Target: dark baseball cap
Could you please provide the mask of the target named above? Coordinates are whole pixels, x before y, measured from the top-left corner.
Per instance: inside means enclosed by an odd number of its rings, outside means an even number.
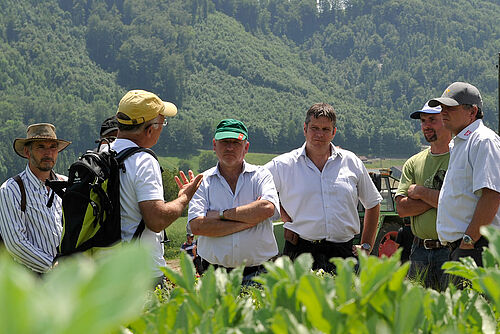
[[[427,103],[431,107],[435,107],[439,105],[452,106],[465,105],[463,104],[472,105],[476,105],[482,110],[482,98],[478,89],[474,86],[468,83],[462,82],[454,82],[446,88],[441,97],[432,99]]]
[[[100,129],[100,137],[102,138],[114,131],[118,131],[118,122],[115,114],[103,121],[103,122]]]
[[[220,121],[216,128],[214,139],[217,140],[226,139],[230,138],[231,139],[245,140],[248,136],[248,132],[247,128],[244,123],[238,120],[234,119],[225,119]]]
[[[411,114],[410,113],[410,118],[415,119],[420,119],[420,115],[421,113],[432,114],[439,114],[441,111],[441,106],[431,107],[430,108],[427,101],[421,110],[416,111]]]

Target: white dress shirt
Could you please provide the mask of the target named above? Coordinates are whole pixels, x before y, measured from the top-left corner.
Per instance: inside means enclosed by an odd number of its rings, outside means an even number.
[[[301,238],[311,241],[325,239],[329,241],[340,243],[349,241],[360,232],[360,222],[357,209],[358,198],[365,208],[373,208],[382,201],[382,197],[377,190],[361,160],[352,152],[336,148],[331,144],[331,154],[321,172],[307,156],[305,145],[288,153],[278,156],[264,166],[272,172],[282,206],[293,221],[285,223],[284,227],[299,234]]]
[[[243,264],[247,266],[258,266],[279,253],[273,231],[272,221],[279,218],[279,203],[278,198],[271,174],[264,168],[243,162],[243,172],[239,175],[234,195],[226,180],[220,173],[217,166],[205,171],[202,183],[190,202],[189,206],[188,221],[206,215],[207,211],[216,210],[214,211],[224,210],[248,204],[258,199],[267,200],[274,204],[275,208],[274,216],[265,220],[253,227],[227,236],[217,237],[199,236],[197,243],[197,254],[210,263],[220,265],[229,268],[233,268]]]
[[[142,218],[139,206],[139,202],[150,200],[164,200],[163,189],[160,166],[158,162],[151,154],[144,152],[138,152],[125,160],[124,164],[126,172],[124,173],[120,172],[120,194],[121,236],[123,241],[131,241],[132,238]],[[157,233],[152,231],[146,226],[140,238],[140,242],[145,242],[152,247],[153,268],[152,269],[154,277],[161,277],[163,274],[159,267],[167,266],[164,257],[164,248],[161,242],[163,239],[163,233]],[[118,138],[111,144],[111,148],[118,152],[118,153],[129,147],[138,147],[135,143],[127,139],[122,139]]]
[[[48,190],[44,183],[35,176],[27,165],[26,169],[20,173],[26,192],[26,212],[21,212],[21,194],[18,184],[10,177],[0,188],[0,231],[6,247],[10,254],[18,261],[34,271],[43,273],[49,270],[51,266],[61,239],[62,227],[62,199],[55,194],[51,207],[46,207],[52,194],[52,190]],[[66,178],[58,174],[59,179]]]
[[[439,197],[437,219],[437,230],[440,241],[445,242],[453,242],[462,238],[471,221],[478,201],[481,195],[481,188],[487,188],[500,193],[500,137],[484,125],[481,120],[476,120],[454,137],[450,143],[450,158],[449,165]],[[500,228],[500,208],[490,225]]]

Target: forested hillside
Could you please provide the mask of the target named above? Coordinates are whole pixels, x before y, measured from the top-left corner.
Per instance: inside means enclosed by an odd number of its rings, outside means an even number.
[[[60,157],[58,169],[63,171],[78,154],[93,146],[101,121],[115,112],[119,99],[128,89],[139,88],[150,90],[179,106],[179,113],[169,124],[155,149],[161,155],[188,155],[200,148],[209,148],[215,123],[222,118],[235,117],[246,121],[250,131],[251,150],[255,152],[282,152],[302,144],[302,125],[305,111],[314,102],[327,102],[334,106],[338,114],[338,131],[334,143],[358,153],[379,156],[406,156],[417,151],[422,141],[417,121],[409,121],[408,114],[421,107],[427,99],[440,95],[450,82],[461,80],[473,83],[483,94],[486,124],[497,129],[497,71],[495,66],[500,48],[500,6],[497,0],[458,0],[452,3],[444,0],[319,0],[68,0],[1,0],[0,5],[0,125],[0,180],[20,170],[25,163],[12,150],[12,139],[25,136],[26,124],[44,121],[55,123],[60,138],[72,140],[73,144]]]

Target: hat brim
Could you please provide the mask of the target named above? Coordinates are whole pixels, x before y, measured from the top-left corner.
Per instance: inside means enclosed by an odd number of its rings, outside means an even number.
[[[216,140],[229,139],[233,139],[244,140],[248,137],[246,135],[240,132],[224,131],[223,131],[215,134],[214,139]]]
[[[164,107],[162,111],[160,113],[161,115],[171,117],[176,115],[178,111],[176,106],[172,103],[163,101],[164,105]]]
[[[457,102],[457,101],[451,98],[445,97],[439,97],[441,98],[437,98],[429,100],[428,105],[431,107],[436,107],[440,105],[451,106],[457,106],[461,104]]]
[[[421,113],[428,114],[438,114],[441,112],[439,111],[430,111],[418,110],[420,111],[416,111],[411,114],[410,113],[410,118],[415,119],[420,119],[420,115]]]
[[[66,148],[67,146],[71,144],[71,142],[69,141],[64,140],[60,139],[42,138],[31,138],[27,139],[23,138],[18,138],[14,140],[13,146],[15,151],[20,157],[24,158],[28,158],[24,153],[24,148],[27,143],[37,141],[56,141],[58,144],[58,152],[60,152]]]

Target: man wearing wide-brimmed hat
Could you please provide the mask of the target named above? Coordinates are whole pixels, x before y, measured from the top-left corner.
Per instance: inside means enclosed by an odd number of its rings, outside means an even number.
[[[179,217],[200,184],[202,175],[194,177],[193,172],[189,170],[189,180],[184,173],[180,171],[180,178],[176,177],[176,181],[179,188],[178,198],[170,202],[165,202],[159,162],[150,154],[146,152],[137,152],[124,161],[125,172],[120,174],[120,193],[121,235],[123,241],[130,241],[136,233],[141,220],[144,220],[145,227],[140,237],[141,242],[145,242],[151,245],[153,265],[152,274],[158,283],[162,282],[163,273],[159,267],[166,266],[162,241],[163,237],[162,231]],[[130,147],[150,148],[156,144],[163,129],[167,124],[166,117],[176,116],[177,108],[173,103],[163,101],[155,94],[142,90],[133,90],[126,93],[121,100],[116,114],[118,123],[118,133],[117,138],[110,147],[118,153]]]
[[[62,228],[61,217],[62,213],[61,200],[52,190],[45,186],[45,179],[63,178],[63,176],[55,174],[52,170],[56,162],[58,153],[67,147],[71,142],[57,138],[54,125],[46,123],[32,124],[27,129],[27,138],[17,138],[14,142],[14,151],[20,156],[29,160],[26,169],[19,174],[7,180],[0,188],[0,232],[7,249],[17,261],[22,263],[35,272],[44,273],[50,269],[60,241]]]

